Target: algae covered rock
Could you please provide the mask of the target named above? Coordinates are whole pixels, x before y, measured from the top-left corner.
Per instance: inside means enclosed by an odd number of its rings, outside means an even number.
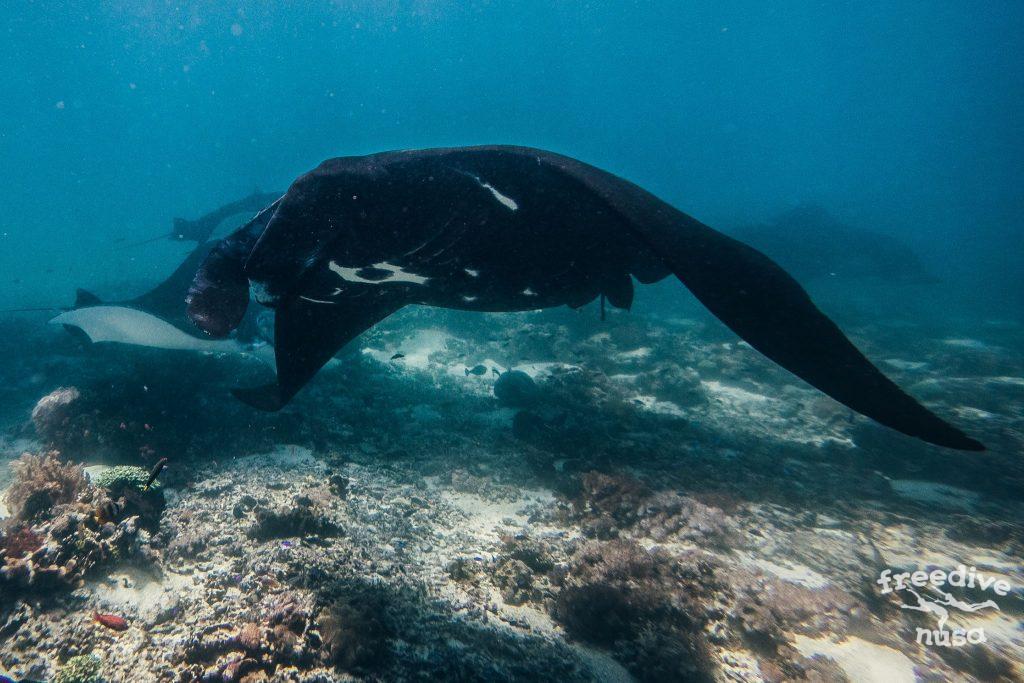
[[[102,663],[98,657],[90,654],[71,657],[59,670],[54,679],[54,683],[100,683],[104,680],[101,675]]]
[[[99,473],[93,482],[96,487],[105,491],[111,501],[123,501],[123,516],[139,516],[140,525],[150,530],[156,530],[159,525],[159,519],[165,507],[164,493],[159,482],[154,480],[147,489],[146,485],[150,478],[150,470],[135,466],[116,466]]]
[[[109,468],[98,474],[93,482],[96,487],[106,489],[113,494],[122,494],[126,490],[133,489],[139,492],[145,492],[147,483],[150,475],[150,471],[141,467],[123,465]],[[158,481],[154,481],[148,490],[159,490],[161,486]]]

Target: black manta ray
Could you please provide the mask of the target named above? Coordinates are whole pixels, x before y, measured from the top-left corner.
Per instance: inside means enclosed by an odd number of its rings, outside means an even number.
[[[286,194],[250,223],[217,244],[198,271],[188,297],[188,316],[214,338],[226,335],[243,320],[252,290],[257,301],[275,309],[276,384],[234,391],[237,397],[256,408],[275,411],[285,405],[343,345],[405,305],[418,304],[477,311],[523,311],[563,305],[579,307],[601,296],[615,307],[630,308],[635,280],[651,284],[674,273],[708,309],[755,349],[838,401],[880,423],[933,444],[965,450],[983,450],[984,446],[939,418],[902,391],[863,356],[790,275],[759,251],[708,227],[632,183],[574,159],[540,150],[507,145],[392,152],[332,159],[295,181]]]

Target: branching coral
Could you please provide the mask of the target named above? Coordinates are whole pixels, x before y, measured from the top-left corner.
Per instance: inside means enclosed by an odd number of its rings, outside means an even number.
[[[16,518],[26,521],[47,512],[55,505],[73,502],[88,485],[84,470],[79,464],[61,462],[56,451],[51,451],[40,455],[26,453],[11,465],[14,476],[14,481],[6,493],[5,500]]]

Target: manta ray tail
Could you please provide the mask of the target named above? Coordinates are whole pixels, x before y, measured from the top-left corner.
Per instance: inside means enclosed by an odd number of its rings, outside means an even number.
[[[814,304],[804,289],[783,269],[759,251],[706,226],[635,185],[613,175],[565,157],[556,157],[553,163],[603,198],[627,225],[629,230],[665,263],[714,315],[762,354],[851,409],[900,432],[940,446],[971,451],[983,451],[985,446],[936,416],[880,372]]]

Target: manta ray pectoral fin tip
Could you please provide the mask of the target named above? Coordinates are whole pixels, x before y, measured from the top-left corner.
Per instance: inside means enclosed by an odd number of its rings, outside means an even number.
[[[948,446],[960,450],[974,452],[983,452],[987,451],[986,445],[966,435],[962,434],[955,441]]]
[[[246,388],[234,388],[230,391],[237,399],[255,409],[267,412],[277,412],[283,408],[284,403],[281,399],[279,389],[276,384],[263,385],[265,386]]]

